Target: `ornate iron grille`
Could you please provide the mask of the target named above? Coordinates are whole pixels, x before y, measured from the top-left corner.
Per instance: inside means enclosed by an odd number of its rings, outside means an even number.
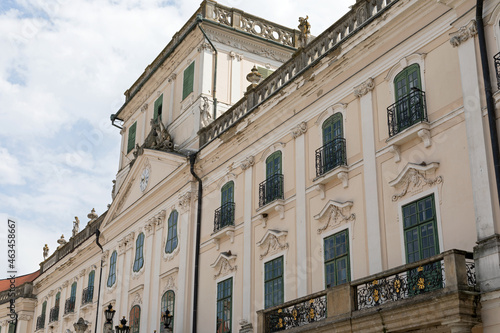
[[[412,90],[410,93],[402,97],[395,103],[387,108],[388,118],[389,138],[397,134],[403,130],[419,122],[428,120],[427,115],[425,99],[425,93],[420,90]]]
[[[275,200],[284,198],[283,186],[284,176],[281,174],[275,174],[259,184],[259,207],[265,206],[267,204]]]
[[[70,297],[65,301],[65,305],[64,314],[73,313],[75,308],[75,299],[74,297]]]
[[[326,295],[321,296],[285,307],[274,310],[266,314],[266,326],[269,332],[276,332],[301,326],[324,319],[327,314],[327,306]]]
[[[500,89],[500,53],[497,53],[494,57],[495,67],[496,71],[497,85],[498,89]]]
[[[37,317],[36,326],[36,330],[43,329],[44,327],[45,321],[45,317],[41,315]]]
[[[93,293],[94,287],[92,286],[89,287],[84,289],[82,293],[82,305],[87,304],[92,302],[93,298]]]
[[[476,286],[476,282],[475,265],[474,261],[466,261],[467,280],[467,285],[475,288]]]
[[[335,168],[342,165],[347,165],[346,152],[346,142],[344,138],[336,138],[323,146],[323,147],[316,149],[316,176],[318,177]]]
[[[49,316],[49,322],[51,322],[58,321],[59,313],[59,306],[58,306],[51,308]]]
[[[230,202],[223,205],[216,210],[215,209],[214,226],[214,232],[215,232],[225,227],[230,225],[234,225],[235,206],[235,202]]]
[[[368,308],[390,302],[408,298],[431,291],[444,288],[444,268],[441,260],[420,267],[379,279],[377,279],[369,283],[363,284],[356,287],[357,299],[357,310],[361,309]]]

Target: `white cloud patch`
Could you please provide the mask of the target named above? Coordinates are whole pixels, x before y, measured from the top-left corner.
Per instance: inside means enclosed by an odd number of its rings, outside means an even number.
[[[2,161],[0,164],[0,185],[20,185],[24,184],[24,180],[22,174],[19,162],[16,157],[10,154],[6,148],[0,147],[0,161]]]

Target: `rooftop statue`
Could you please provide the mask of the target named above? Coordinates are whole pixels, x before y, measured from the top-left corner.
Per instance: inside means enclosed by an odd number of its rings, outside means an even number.
[[[300,32],[299,39],[299,47],[305,47],[307,44],[310,34],[310,30],[311,26],[308,21],[308,16],[304,17],[306,18],[300,17],[299,18],[299,23],[298,28]]]

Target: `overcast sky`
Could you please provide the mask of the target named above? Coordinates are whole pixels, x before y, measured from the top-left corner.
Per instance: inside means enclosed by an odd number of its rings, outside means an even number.
[[[80,230],[88,223],[87,215],[93,207],[100,215],[111,201],[112,181],[117,173],[120,136],[117,128],[110,126],[109,115],[117,111],[124,101],[124,93],[201,4],[200,0],[0,0],[0,259],[0,278],[6,277],[7,253],[5,244],[7,217],[14,217],[18,222],[17,247],[18,276],[35,271],[43,259],[42,248],[47,242],[51,255],[57,246],[57,240],[63,233],[66,240],[71,236],[72,222],[77,215],[80,220]],[[283,0],[224,0],[218,2],[292,28],[298,26],[298,17],[308,15],[313,35],[318,35],[348,11],[355,0],[317,0],[313,1]]]

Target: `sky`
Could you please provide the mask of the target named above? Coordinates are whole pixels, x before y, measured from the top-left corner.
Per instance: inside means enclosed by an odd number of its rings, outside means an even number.
[[[17,276],[39,270],[39,263],[43,261],[43,245],[48,244],[51,255],[58,245],[57,241],[63,233],[67,241],[70,237],[75,216],[79,217],[81,231],[88,221],[87,215],[93,207],[99,215],[103,213],[111,202],[112,181],[117,173],[120,141],[119,129],[111,126],[109,115],[118,111],[124,101],[124,93],[143,72],[200,5],[200,0],[0,0],[0,278],[7,277],[7,222],[9,217],[16,221],[16,262]],[[346,13],[356,0],[321,0],[309,1],[287,0],[220,0],[220,4],[241,9],[246,12],[291,28],[297,28],[298,17],[308,15],[312,35],[318,35]]]

